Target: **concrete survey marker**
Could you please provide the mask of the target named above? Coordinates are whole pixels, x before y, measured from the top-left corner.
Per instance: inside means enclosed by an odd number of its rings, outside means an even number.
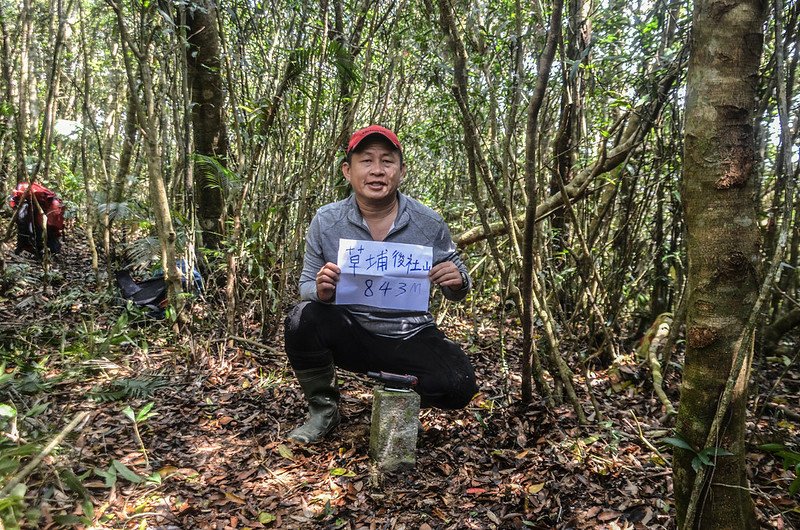
[[[420,397],[416,392],[389,390],[377,386],[373,393],[373,403],[371,419],[369,455],[382,471],[392,471],[405,466],[414,466],[416,462],[416,447],[419,421]]]

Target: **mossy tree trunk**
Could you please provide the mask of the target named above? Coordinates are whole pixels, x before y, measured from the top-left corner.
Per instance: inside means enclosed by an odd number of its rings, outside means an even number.
[[[192,9],[187,10],[188,44],[186,52],[192,103],[192,118],[195,152],[214,159],[223,167],[227,166],[229,144],[225,119],[223,81],[220,57],[220,40],[217,25],[216,7],[213,1],[205,0]],[[194,174],[199,179],[196,190],[197,212],[203,236],[203,245],[208,248],[217,248],[221,237],[224,202],[222,179],[217,169],[207,160],[202,159],[195,162]]]
[[[732,456],[718,456],[700,491],[693,491],[695,473],[692,467],[693,451],[676,449],[673,465],[678,528],[727,529],[757,528],[745,470],[745,409],[753,340],[752,333],[743,333],[752,307],[758,296],[759,235],[752,183],[756,172],[753,112],[762,44],[766,5],[759,0],[720,3],[714,0],[696,0],[694,7],[691,54],[687,79],[683,197],[687,229],[688,283],[687,348],[676,433],[699,451],[710,445],[730,451]],[[735,377],[737,382],[721,428],[711,444],[707,443],[713,419],[736,355],[740,351],[748,355]],[[695,517],[686,516],[694,495],[698,499]]]

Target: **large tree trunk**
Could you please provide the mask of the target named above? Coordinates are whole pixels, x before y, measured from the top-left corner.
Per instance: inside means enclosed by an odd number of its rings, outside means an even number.
[[[763,35],[765,4],[757,0],[723,3],[707,0],[696,0],[692,31],[692,47],[687,80],[683,197],[687,227],[688,279],[687,348],[676,433],[698,451],[717,446],[733,454],[711,458],[717,462],[698,491],[694,491],[695,473],[691,465],[696,453],[676,448],[673,466],[677,515],[680,528],[725,529],[757,528],[745,470],[745,409],[753,341],[752,333],[745,333],[746,324],[758,294],[759,235],[752,181],[756,170],[753,113]],[[707,441],[728,376],[735,378],[734,390],[718,435]],[[731,375],[736,355],[741,352],[747,355],[739,370]],[[696,514],[688,509],[696,503]]]
[[[188,28],[188,45],[186,55],[192,103],[192,118],[195,152],[206,157],[215,158],[223,168],[227,165],[228,145],[227,129],[225,120],[223,82],[220,57],[220,41],[217,28],[216,9],[213,1],[205,0],[199,8],[187,11],[186,17]],[[203,245],[208,248],[217,248],[222,230],[221,221],[225,204],[222,188],[217,169],[206,160],[195,161],[194,172],[200,185],[196,187],[197,213],[203,236]]]

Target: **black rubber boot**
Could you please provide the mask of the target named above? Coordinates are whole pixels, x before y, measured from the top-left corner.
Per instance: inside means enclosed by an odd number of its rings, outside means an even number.
[[[303,391],[309,407],[309,416],[306,422],[292,431],[287,438],[295,442],[305,444],[313,444],[319,442],[339,424],[340,420],[338,405],[340,396],[336,379],[335,366],[332,364],[322,368],[294,371]]]

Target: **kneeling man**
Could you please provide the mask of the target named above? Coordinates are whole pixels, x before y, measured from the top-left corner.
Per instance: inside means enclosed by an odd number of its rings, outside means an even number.
[[[393,132],[381,126],[373,125],[355,132],[349,140],[342,172],[354,191],[347,199],[326,205],[318,210],[307,233],[304,263],[300,281],[301,302],[290,311],[285,322],[285,342],[287,354],[309,406],[309,417],[305,423],[291,432],[287,438],[300,443],[316,443],[335,428],[340,420],[338,408],[339,395],[335,367],[355,372],[380,371],[412,375],[419,379],[415,390],[421,395],[421,406],[454,409],[465,407],[477,391],[474,370],[466,354],[440,331],[428,311],[379,307],[365,304],[336,304],[337,287],[344,272],[337,265],[340,239],[421,245],[430,248],[432,259],[427,277],[449,300],[458,301],[465,297],[471,285],[466,267],[458,255],[447,225],[438,213],[398,191],[406,172],[401,143]]]

